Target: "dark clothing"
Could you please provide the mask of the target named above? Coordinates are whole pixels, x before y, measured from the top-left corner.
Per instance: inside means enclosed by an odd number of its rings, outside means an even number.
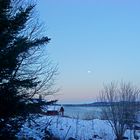
[[[64,108],[62,106],[60,109],[60,112],[64,112]]]
[[[64,108],[62,107],[61,106],[60,111],[60,112],[63,117],[64,113]]]

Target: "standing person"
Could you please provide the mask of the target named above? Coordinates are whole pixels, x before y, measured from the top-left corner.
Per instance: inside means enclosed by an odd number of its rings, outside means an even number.
[[[63,106],[61,106],[60,111],[61,116],[64,116],[64,110]]]

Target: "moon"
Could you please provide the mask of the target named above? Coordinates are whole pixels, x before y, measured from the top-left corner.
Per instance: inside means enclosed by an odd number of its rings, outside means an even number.
[[[87,71],[89,75],[91,72],[90,70]]]

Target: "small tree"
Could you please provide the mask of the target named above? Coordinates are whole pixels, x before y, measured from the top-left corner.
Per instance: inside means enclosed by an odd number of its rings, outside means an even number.
[[[109,85],[104,87],[103,91],[101,93],[100,99],[102,102],[106,102],[108,106],[102,108],[102,112],[103,116],[107,119],[108,122],[111,126],[116,136],[117,140],[123,140],[123,137],[125,132],[128,127],[131,128],[132,128],[133,124],[136,120],[136,114],[138,110],[138,102],[139,90],[135,87],[133,87],[129,82],[128,84],[122,83],[121,83],[119,87],[116,83],[112,83]]]
[[[51,62],[46,59],[46,54],[42,55],[44,51],[45,53],[46,45],[50,40],[47,36],[43,36],[41,28],[35,15],[33,15],[33,11],[36,5],[31,1],[27,5],[27,1],[17,0],[0,0],[0,139],[12,139],[12,137],[17,131],[20,127],[22,123],[25,119],[28,113],[27,104],[28,100],[38,94],[51,94],[55,91],[51,88],[54,83],[54,77],[57,71],[57,67],[52,66]]]

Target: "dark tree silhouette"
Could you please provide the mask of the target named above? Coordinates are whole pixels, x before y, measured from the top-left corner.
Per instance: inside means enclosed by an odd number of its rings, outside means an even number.
[[[57,67],[53,66],[51,62],[47,58],[44,64],[42,63],[45,58],[43,53],[46,48],[46,44],[51,40],[46,36],[42,36],[42,31],[38,22],[36,16],[33,16],[35,5],[33,2],[27,4],[20,0],[0,0],[0,139],[12,139],[19,129],[21,125],[25,119],[28,113],[27,105],[28,99],[32,98],[37,94],[41,94],[41,91],[45,96],[45,93],[50,94],[55,92],[52,88],[54,81],[54,77],[57,72]]]
[[[119,140],[123,140],[124,134],[128,127],[131,130],[136,122],[137,118],[136,117],[137,111],[138,113],[139,103],[139,96],[140,90],[133,86],[129,83],[121,83],[119,87],[116,83],[112,83],[109,85],[105,86],[102,92],[101,91],[100,101],[105,102],[109,105],[108,106],[102,108],[102,114],[103,116],[111,126],[113,131],[116,136],[116,139]],[[130,139],[132,139],[131,137]]]

